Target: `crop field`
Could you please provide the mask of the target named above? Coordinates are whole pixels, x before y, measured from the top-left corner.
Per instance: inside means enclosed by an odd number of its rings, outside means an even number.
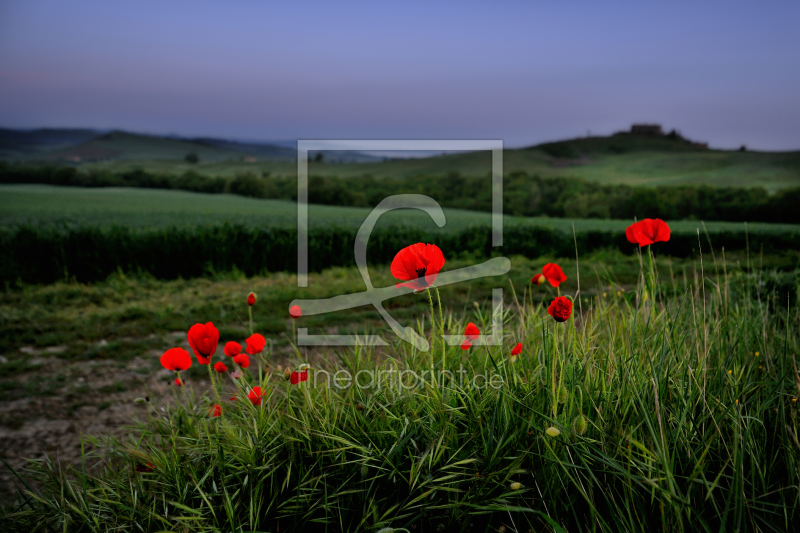
[[[239,196],[145,189],[107,188],[94,189],[40,185],[0,185],[0,226],[65,222],[82,225],[110,226],[114,224],[136,228],[212,226],[226,223],[262,227],[296,227],[297,209],[295,202],[244,198]],[[378,226],[405,226],[421,228],[431,231],[458,231],[472,227],[487,227],[491,225],[491,213],[445,208],[446,225],[439,229],[424,212],[413,210],[393,211],[382,216]],[[631,221],[594,219],[525,218],[504,215],[504,226],[533,226],[556,230],[566,233],[591,231],[620,231],[629,225]],[[371,210],[366,208],[309,205],[309,226],[327,227],[358,228]],[[744,223],[688,221],[670,222],[672,230],[679,233],[692,233],[699,229],[702,233],[744,232]],[[754,234],[791,233],[800,232],[800,225],[786,224],[748,223],[748,231]]]

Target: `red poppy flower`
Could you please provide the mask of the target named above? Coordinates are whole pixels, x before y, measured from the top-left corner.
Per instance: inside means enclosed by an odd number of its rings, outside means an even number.
[[[254,354],[262,352],[264,348],[265,344],[265,338],[261,335],[256,333],[250,336],[246,341],[246,352],[249,354]]]
[[[391,267],[391,272],[394,277],[406,281],[406,283],[397,283],[396,287],[405,286],[417,290],[422,290],[432,285],[445,262],[442,252],[436,245],[419,243],[401,249],[394,258]]]
[[[229,401],[233,401],[232,402],[237,400],[237,396],[235,395],[234,395],[229,398]]]
[[[242,348],[240,344],[232,341],[226,343],[224,347],[223,352],[226,356],[233,357],[241,353]]]
[[[248,394],[249,399],[253,405],[260,406],[262,402],[263,392],[261,387],[253,387]]]
[[[155,467],[152,463],[147,463],[143,464],[138,464],[134,466],[134,470],[137,472],[144,473],[149,473],[153,472]]]
[[[183,382],[178,378],[176,377],[174,381],[174,384],[179,387],[183,386]]]
[[[553,287],[557,287],[567,279],[567,277],[562,270],[557,264],[553,263],[547,263],[543,268],[542,274]]]
[[[520,354],[523,346],[522,343],[519,343],[512,349],[511,354],[513,356],[515,356]]]
[[[535,283],[536,285],[540,285],[546,281],[546,277],[542,274],[537,274],[531,279],[531,283]]]
[[[252,291],[247,297],[247,304],[252,307],[256,302],[256,296]]]
[[[301,382],[308,380],[308,370],[304,370],[300,372],[295,371],[290,374],[290,380],[291,384],[295,385]]]
[[[188,369],[192,363],[190,355],[185,349],[178,347],[167,350],[161,357],[160,361],[163,367],[169,370],[176,371],[183,371]]]
[[[218,417],[221,416],[222,412],[222,408],[219,404],[215,404],[209,411],[210,416],[214,417]]]
[[[566,297],[562,296],[554,299],[551,303],[548,309],[548,313],[558,322],[565,322],[570,318],[574,304]]]
[[[469,322],[465,329],[465,335],[467,339],[465,341],[461,346],[461,350],[466,350],[472,347],[472,341],[477,340],[480,334],[479,328],[473,323]]]
[[[671,234],[670,229],[666,222],[660,219],[644,219],[629,226],[626,230],[626,236],[629,242],[638,244],[642,247],[658,242],[665,242],[669,240]]]
[[[219,333],[218,329],[214,327],[213,323],[209,322],[205,324],[196,324],[189,329],[188,336],[188,341],[198,360],[198,364],[205,365],[210,364],[210,359],[216,351],[219,338]]]
[[[238,365],[243,368],[248,368],[250,365],[250,357],[246,354],[240,354],[233,357],[233,361]]]
[[[223,373],[227,371],[229,369],[228,368],[222,361],[218,361],[214,366],[214,370],[219,373]]]
[[[299,318],[302,316],[302,312],[300,306],[296,305],[290,307],[289,312],[290,316],[295,319]]]

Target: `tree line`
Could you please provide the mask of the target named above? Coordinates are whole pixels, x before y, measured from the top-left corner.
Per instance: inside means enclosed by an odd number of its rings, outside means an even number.
[[[504,177],[504,210],[506,214],[522,216],[545,216],[561,218],[595,218],[606,219],[659,218],[667,220],[695,219],[708,221],[800,223],[800,187],[785,189],[771,196],[763,187],[714,187],[706,185],[683,185],[650,187],[600,184],[575,178],[546,178],[515,171]],[[191,171],[178,175],[155,174],[140,169],[116,173],[104,170],[80,172],[74,167],[11,165],[0,162],[0,183],[34,183],[91,187],[137,187],[184,190],[207,193],[229,193],[248,197],[297,200],[296,177],[276,177],[246,173],[232,178],[210,177]],[[377,179],[371,176],[349,177],[309,176],[308,199],[310,203],[341,206],[372,207],[389,195],[411,193],[429,195],[443,206],[480,211],[491,211],[492,199],[490,177],[467,177],[453,172],[440,176],[416,176],[394,179]]]

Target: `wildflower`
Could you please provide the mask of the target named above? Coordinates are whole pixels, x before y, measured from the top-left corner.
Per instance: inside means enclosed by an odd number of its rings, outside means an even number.
[[[758,357],[759,356],[759,352],[755,352],[755,356]]]
[[[254,406],[260,406],[262,402],[263,392],[261,388],[257,386],[252,388],[248,394],[248,398]]]
[[[523,346],[522,343],[519,343],[512,349],[511,354],[513,356],[515,356],[520,354]]]
[[[167,350],[161,357],[160,361],[163,367],[166,369],[174,371],[183,371],[188,369],[192,363],[190,355],[185,349],[178,347]]]
[[[405,281],[405,283],[396,283],[397,287],[403,286],[418,290],[423,290],[432,285],[445,262],[442,252],[436,245],[419,243],[404,248],[397,253],[392,262],[390,269],[394,277]]]
[[[223,352],[226,356],[233,357],[241,353],[242,349],[241,344],[234,342],[227,342],[223,348]]]
[[[548,309],[548,313],[558,322],[565,322],[570,318],[573,306],[572,302],[569,298],[561,296],[554,299],[551,303]]]
[[[217,348],[219,337],[219,333],[218,329],[214,327],[213,323],[209,322],[204,325],[199,323],[191,327],[187,335],[190,346],[197,358],[200,365],[208,365]]]
[[[237,396],[235,395],[234,395],[230,397],[229,400],[230,401],[232,402],[237,400]]]
[[[227,372],[228,368],[222,361],[218,361],[214,366],[214,370],[219,373],[222,373]]]
[[[536,285],[540,285],[546,281],[546,277],[542,274],[535,274],[531,280],[531,283],[535,283]]]
[[[252,335],[246,339],[246,352],[249,354],[255,354],[263,351],[265,344],[265,338],[257,333]]]
[[[638,244],[642,247],[658,242],[667,242],[670,238],[670,228],[662,219],[651,219],[647,218],[635,223],[629,226],[626,230],[626,236],[629,242]]]
[[[250,365],[250,357],[246,354],[240,354],[233,357],[233,361],[242,368],[248,368]]]
[[[242,377],[242,374],[239,369],[236,369],[231,375],[232,378],[234,379],[238,379]]]
[[[547,435],[554,438],[560,435],[561,431],[556,428],[552,426],[546,429],[545,432]]]
[[[728,370],[728,373],[729,375],[732,374],[732,370]]]
[[[515,491],[520,489],[522,485],[518,482],[512,482],[510,485],[511,490],[513,490]]]
[[[473,323],[469,322],[466,327],[464,335],[466,336],[466,340],[461,347],[464,351],[472,347],[472,342],[478,339],[480,332],[479,328]]]
[[[251,291],[247,297],[247,302],[248,306],[254,306],[256,302],[257,296],[252,292]]]
[[[304,381],[308,380],[308,370],[303,370],[299,372],[295,371],[290,373],[290,381],[292,385],[296,385]]]
[[[209,415],[212,417],[217,417],[221,416],[222,412],[222,408],[219,404],[215,404],[209,411]]]
[[[176,377],[174,381],[174,384],[179,387],[183,386],[183,383],[181,379]]]
[[[295,305],[290,307],[289,312],[290,316],[294,319],[300,318],[302,315],[302,311],[299,305]]]
[[[552,263],[547,263],[543,268],[542,274],[553,287],[557,287],[567,279],[567,277],[563,272],[559,265]]]

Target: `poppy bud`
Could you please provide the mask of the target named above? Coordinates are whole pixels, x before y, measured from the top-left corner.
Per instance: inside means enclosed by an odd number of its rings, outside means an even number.
[[[547,435],[554,438],[560,435],[561,431],[556,428],[551,426],[546,429],[545,432]]]
[[[583,435],[586,430],[588,425],[587,422],[586,417],[581,414],[579,414],[574,420],[572,425],[573,431],[579,435]]]
[[[363,410],[364,407],[363,406],[360,402],[357,406],[357,408],[359,411]]]
[[[531,279],[531,283],[535,283],[537,286],[540,285],[546,281],[546,277],[542,274],[537,274]]]
[[[300,318],[302,316],[302,312],[301,308],[297,305],[293,305],[295,306],[291,306],[289,312],[291,317],[294,319]]]
[[[518,482],[514,482],[510,484],[510,488],[515,491],[520,489],[522,485]]]
[[[567,388],[563,385],[560,385],[558,389],[558,399],[559,403],[566,403],[566,402],[568,398],[568,392]]]
[[[366,477],[368,474],[368,468],[366,464],[361,466],[361,473],[362,477]]]
[[[287,367],[284,372],[284,376],[286,380],[289,380],[291,378],[292,372],[290,368],[288,367]]]
[[[175,378],[174,383],[177,386],[183,386],[183,383],[181,379],[179,378]]]
[[[252,307],[256,302],[257,297],[256,297],[255,293],[251,292],[247,297],[247,304]]]

